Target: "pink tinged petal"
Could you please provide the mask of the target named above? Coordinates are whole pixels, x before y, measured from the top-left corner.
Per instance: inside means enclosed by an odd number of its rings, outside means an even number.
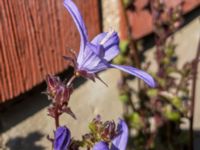
[[[119,133],[119,135],[112,140],[112,143],[111,150],[126,150],[127,143],[128,139],[128,128],[126,123],[124,123],[126,122],[120,119],[118,125],[117,129]]]
[[[111,32],[105,32],[98,35],[91,41],[92,44],[97,45],[102,45],[103,47],[103,49],[99,49],[102,51],[104,52],[98,52],[99,53],[104,53],[104,54],[103,58],[108,61],[112,60],[115,57],[119,54],[119,38],[117,32],[113,32],[115,31]],[[102,42],[103,40],[103,44]]]
[[[151,75],[150,75],[144,71],[138,69],[130,66],[118,65],[111,64],[110,66],[114,68],[116,68],[130,74],[135,76],[141,79],[149,85],[149,86],[154,87],[155,87],[155,82]]]
[[[68,128],[67,128],[63,126],[64,127],[58,127],[56,131],[54,137],[55,135],[54,140],[54,150],[67,150],[68,148],[68,146],[70,142],[71,134]]]
[[[104,142],[99,142],[95,144],[93,148],[93,150],[109,150],[108,144]]]
[[[64,0],[64,5],[67,9],[72,17],[72,18],[74,21],[79,32],[80,33],[81,41],[80,49],[78,57],[78,61],[82,61],[83,58],[82,58],[84,51],[85,46],[88,41],[88,37],[87,32],[85,25],[85,24],[79,11],[77,7],[72,0]]]

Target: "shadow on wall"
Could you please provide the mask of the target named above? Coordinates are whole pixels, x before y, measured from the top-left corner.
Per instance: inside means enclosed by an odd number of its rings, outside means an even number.
[[[34,132],[29,134],[25,137],[17,137],[9,140],[6,144],[6,148],[9,148],[9,150],[43,150],[46,148],[42,147],[44,146],[38,145],[35,143],[41,140],[44,135],[40,134],[42,133],[36,132]]]
[[[12,127],[16,125],[27,118],[33,115],[37,112],[46,107],[50,105],[50,101],[48,100],[46,95],[40,93],[46,90],[46,83],[42,83],[30,91],[22,95],[15,99],[11,100],[8,102],[2,105],[0,105],[0,134],[8,130]],[[61,74],[59,74],[59,76],[62,80],[65,78],[69,79],[68,78],[72,75],[74,69],[70,68],[69,69]],[[76,79],[75,83],[74,88],[77,88],[85,82],[86,80],[79,78],[80,79]]]

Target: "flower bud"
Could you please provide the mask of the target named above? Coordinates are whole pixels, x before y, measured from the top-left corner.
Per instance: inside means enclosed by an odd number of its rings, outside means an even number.
[[[62,127],[58,127],[54,135],[54,150],[67,150],[70,143],[71,135],[70,131],[67,127],[63,126]]]
[[[106,121],[103,126],[103,131],[101,133],[102,139],[104,139],[106,141],[111,141],[113,138],[114,137],[116,136],[116,126],[114,121]]]

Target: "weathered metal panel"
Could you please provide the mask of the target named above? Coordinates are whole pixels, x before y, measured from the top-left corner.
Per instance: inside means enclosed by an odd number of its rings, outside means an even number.
[[[62,56],[68,54],[67,50],[71,48],[77,51],[79,47],[79,42],[80,40],[79,35],[71,17],[65,9],[63,5],[63,0],[0,0],[0,103],[12,98],[30,89],[34,86],[42,82],[48,73],[53,74],[60,72],[67,68],[68,64],[67,62],[63,60]],[[100,31],[100,25],[98,4],[98,0],[87,0],[87,2],[83,2],[83,0],[74,0],[82,12],[84,19],[88,28],[89,36],[92,37]]]

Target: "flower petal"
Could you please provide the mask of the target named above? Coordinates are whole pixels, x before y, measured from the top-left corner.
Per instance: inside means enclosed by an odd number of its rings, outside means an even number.
[[[98,46],[96,46],[92,44],[88,43],[87,42],[87,46],[86,44],[84,55],[83,58],[83,62],[79,63],[78,64],[78,69],[80,70],[84,70],[88,72],[89,73],[95,73],[103,70],[108,68],[108,63],[104,60],[99,57],[94,51],[99,51],[95,49],[101,48]]]
[[[79,11],[77,7],[72,0],[64,0],[64,6],[66,7],[73,19],[80,34],[81,40],[80,49],[78,57],[78,61],[82,61],[83,58],[82,57],[84,52],[84,48],[86,44],[88,41],[87,28],[86,30],[85,24]]]
[[[104,52],[96,52],[102,54],[102,53],[104,54],[103,58],[108,61],[112,60],[115,57],[119,54],[119,38],[117,32],[112,31],[110,32],[105,32],[98,35],[91,41],[92,44],[97,45],[102,45],[103,47],[102,49],[98,49]],[[103,43],[100,42],[104,41],[103,42]]]
[[[109,150],[108,144],[104,142],[99,142],[95,144],[93,148],[93,150]]]
[[[112,140],[112,143],[111,150],[126,150],[127,143],[128,139],[128,128],[125,122],[126,121],[124,121],[120,119],[118,125],[117,129],[119,133],[119,135]]]
[[[104,32],[102,33],[101,33],[94,37],[92,41],[90,42],[95,45],[99,45],[100,43],[107,34],[109,32]]]
[[[62,150],[67,149],[68,146],[70,142],[71,134],[68,128],[67,128],[63,126],[62,127],[58,127],[56,131],[54,137],[55,135],[54,140],[54,150]]]
[[[110,66],[114,68],[116,68],[132,75],[136,76],[141,79],[149,85],[149,86],[154,87],[155,87],[155,82],[151,75],[150,75],[144,71],[141,70],[130,66],[118,65],[111,64]]]

